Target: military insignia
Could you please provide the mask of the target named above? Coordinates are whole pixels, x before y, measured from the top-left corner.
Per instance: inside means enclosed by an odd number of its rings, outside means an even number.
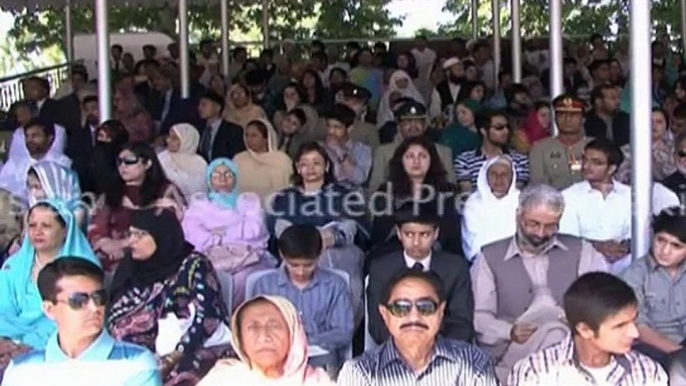
[[[409,110],[410,114],[417,114],[417,110],[416,107],[412,106],[414,107],[411,107],[410,112]]]

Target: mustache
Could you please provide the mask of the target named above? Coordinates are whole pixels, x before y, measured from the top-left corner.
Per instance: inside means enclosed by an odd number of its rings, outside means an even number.
[[[426,330],[430,329],[429,328],[428,326],[422,323],[418,322],[410,322],[402,325],[400,327],[401,330],[404,329],[412,327],[417,327],[422,328]]]

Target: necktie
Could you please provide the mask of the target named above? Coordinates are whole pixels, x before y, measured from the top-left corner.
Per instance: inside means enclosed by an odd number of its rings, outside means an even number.
[[[28,103],[31,114],[34,118],[38,116],[39,114],[39,112],[38,103],[34,101],[29,101]]]
[[[412,269],[423,271],[424,271],[424,265],[422,263],[418,262],[416,262],[412,267]]]
[[[208,161],[211,161],[211,157],[212,135],[212,127],[208,124],[204,130],[201,145],[201,153],[206,157]]]

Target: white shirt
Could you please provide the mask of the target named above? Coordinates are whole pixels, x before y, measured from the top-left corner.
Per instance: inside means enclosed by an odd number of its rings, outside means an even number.
[[[420,263],[423,265],[424,269],[423,269],[425,272],[429,270],[431,261],[432,254],[431,253],[426,257],[420,260],[415,259],[409,256],[408,256],[406,252],[403,252],[404,259],[407,267],[409,268],[413,268],[413,267],[416,263]]]
[[[653,215],[657,215],[663,210],[667,208],[676,206],[680,206],[680,202],[679,198],[676,193],[671,190],[662,184],[658,182],[654,182],[652,190],[652,209]]]
[[[614,180],[612,189],[605,198],[600,191],[593,189],[587,181],[582,181],[571,186],[562,192],[565,202],[565,208],[560,223],[560,232],[595,241],[605,241],[609,240],[620,241],[631,239],[632,200],[630,187]],[[632,257],[628,256],[612,264],[610,270],[615,273],[620,271],[630,264]]]

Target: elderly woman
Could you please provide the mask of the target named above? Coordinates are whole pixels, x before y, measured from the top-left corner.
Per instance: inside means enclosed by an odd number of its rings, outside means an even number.
[[[182,227],[174,212],[166,209],[151,208],[134,211],[131,221],[129,244],[131,251],[116,270],[111,286],[110,302],[106,319],[109,331],[115,339],[142,345],[161,356],[161,370],[165,385],[195,385],[209,370],[220,356],[229,348],[228,315],[221,298],[218,278],[210,262],[203,256],[193,251],[193,247],[185,241]]]
[[[278,149],[278,141],[276,132],[268,121],[261,119],[249,122],[245,129],[244,136],[246,150],[236,155],[234,161],[239,171],[243,177],[238,182],[238,188],[240,192],[252,192],[257,194],[263,202],[267,202],[270,195],[289,186],[289,180],[292,173],[291,161],[288,155]]]
[[[175,210],[180,218],[185,207],[185,199],[176,186],[167,180],[155,152],[150,145],[143,143],[135,143],[126,146],[120,151],[117,160],[119,176],[116,182],[98,199],[89,230],[89,239],[94,250],[98,253],[107,269],[111,269],[115,265],[123,258],[125,249],[128,243],[131,211],[140,208],[155,206],[171,207]]]
[[[82,205],[81,189],[79,183],[77,175],[72,169],[68,169],[58,164],[48,161],[41,161],[30,168],[28,172],[27,179],[28,202],[31,207],[40,200],[49,199],[60,199],[67,203],[70,210],[74,211],[79,229],[86,230],[87,214]]]
[[[210,193],[205,197],[193,200],[185,214],[182,223],[186,240],[194,246],[196,251],[204,253],[210,260],[217,271],[226,271],[231,273],[233,280],[233,305],[237,306],[244,301],[245,283],[248,275],[255,271],[276,266],[267,250],[269,235],[264,220],[264,216],[259,197],[253,193],[240,193],[236,187],[239,177],[237,165],[225,158],[218,158],[211,163],[206,172],[206,178]]]
[[[394,113],[392,109],[392,105],[391,94],[398,92],[400,97],[409,97],[420,103],[425,104],[424,98],[414,84],[410,76],[404,70],[397,70],[390,76],[389,85],[381,99],[379,108],[377,112],[377,119],[376,124],[380,129],[386,122],[395,120]]]
[[[516,187],[516,172],[512,161],[509,156],[503,155],[487,160],[480,170],[477,181],[477,191],[469,197],[465,204],[462,220],[462,241],[465,255],[471,262],[484,246],[495,241],[509,237],[515,234],[516,228],[516,212],[518,205],[519,191]]]
[[[27,231],[20,249],[5,262],[0,273],[0,367],[4,367],[14,354],[24,351],[25,347],[44,348],[48,339],[56,330],[54,322],[46,317],[42,310],[42,303],[36,283],[38,272],[46,265],[58,258],[68,256],[82,257],[99,265],[98,259],[91,249],[84,235],[77,227],[75,218],[65,202],[56,199],[37,202],[29,211],[27,218]]]
[[[259,106],[254,103],[249,89],[241,84],[234,84],[228,91],[226,97],[226,104],[223,115],[224,120],[228,122],[234,123],[244,128],[250,121],[260,119],[266,118],[266,114],[262,107]]]
[[[204,174],[207,167],[207,163],[202,157],[197,154],[200,137],[198,130],[192,125],[185,123],[181,123],[171,127],[170,132],[166,139],[167,145],[167,149],[160,153],[158,156],[160,163],[168,179],[178,187],[187,199],[198,193],[206,193],[207,186]]]
[[[287,299],[276,296],[257,296],[241,305],[234,314],[232,320],[232,345],[241,360],[231,359],[219,361],[204,379],[200,382],[199,386],[218,386],[237,381],[247,385],[302,386],[326,386],[334,384],[323,370],[308,366],[308,347],[306,335],[296,309]]]

